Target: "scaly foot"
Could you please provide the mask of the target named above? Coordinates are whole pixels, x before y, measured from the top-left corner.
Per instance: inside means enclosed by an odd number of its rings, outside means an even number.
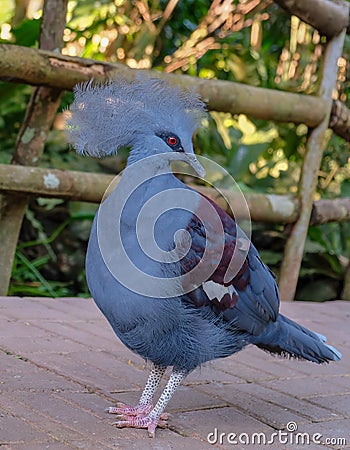
[[[111,414],[116,414],[119,420],[113,424],[120,428],[128,427],[137,428],[147,428],[150,437],[154,437],[156,427],[165,428],[168,426],[168,413],[162,413],[158,420],[152,419],[149,415],[153,408],[153,404],[149,403],[142,405],[132,406],[124,404],[125,403],[118,402],[116,407],[108,407],[105,411]]]
[[[118,402],[116,407],[108,407],[105,411],[111,414],[116,414],[120,416],[124,416],[126,417],[131,416],[144,417],[148,415],[153,408],[153,404],[152,403],[148,403],[143,405],[138,405],[134,407],[129,405],[127,405],[121,402]]]
[[[165,428],[168,426],[167,420],[160,419],[154,419],[148,415],[143,417],[133,416],[129,416],[129,419],[125,420],[120,420],[114,423],[115,426],[119,428],[129,427],[134,428],[143,428],[147,429],[149,437],[154,438],[155,434],[156,427]]]

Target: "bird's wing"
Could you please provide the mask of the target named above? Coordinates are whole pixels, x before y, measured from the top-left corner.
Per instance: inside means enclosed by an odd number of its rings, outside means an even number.
[[[210,306],[218,315],[222,314],[225,320],[234,322],[237,327],[258,336],[265,328],[268,323],[277,319],[279,304],[279,295],[275,277],[267,266],[262,262],[257,251],[232,218],[211,200],[206,198],[215,209],[220,219],[224,235],[224,244],[222,237],[213,236],[207,228],[197,217],[193,216],[186,230],[191,234],[192,242],[190,250],[181,261],[182,272],[186,273],[196,267],[203,257],[205,247],[210,240],[210,254],[213,260],[213,264],[216,268],[207,280],[187,295],[189,301],[197,307]],[[233,271],[236,259],[240,260],[240,269]]]

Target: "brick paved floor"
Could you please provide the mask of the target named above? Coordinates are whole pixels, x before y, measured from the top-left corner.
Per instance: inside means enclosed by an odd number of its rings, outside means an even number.
[[[154,440],[149,439],[145,430],[116,429],[112,426],[113,416],[104,413],[104,408],[118,401],[136,403],[147,376],[143,361],[123,347],[91,300],[79,299],[66,299],[0,298],[0,450],[85,449],[184,449],[198,450],[216,448],[257,449],[310,449],[350,447],[350,302],[308,303],[282,304],[283,313],[307,326],[327,335],[329,342],[343,352],[343,361],[320,367],[311,363],[277,359],[255,348],[250,348],[232,357],[211,363],[191,374],[169,404],[170,420],[168,429],[158,430]],[[297,424],[297,432],[310,435],[285,434],[272,445],[244,444],[256,433],[265,433],[268,440],[275,433]],[[222,445],[208,443],[207,436],[216,430],[227,435],[222,437]],[[309,437],[312,442],[308,445],[304,445]],[[215,435],[210,435],[211,441],[215,442]],[[339,438],[347,440],[345,446]]]

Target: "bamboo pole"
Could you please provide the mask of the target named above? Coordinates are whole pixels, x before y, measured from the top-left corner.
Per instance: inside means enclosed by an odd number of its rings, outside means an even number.
[[[344,280],[344,284],[341,296],[341,299],[346,300],[350,300],[350,261],[345,272]]]
[[[81,201],[95,203],[100,203],[107,188],[115,176],[111,175],[41,168],[36,167],[12,166],[0,163],[0,190],[9,194],[31,195],[50,198],[60,198],[73,201]],[[299,218],[300,203],[297,197],[256,193],[246,193],[245,196],[252,220],[257,221],[276,223],[293,223]],[[321,200],[313,202],[311,221],[312,225],[334,221],[338,222],[350,220],[350,198],[343,198],[334,200]],[[210,198],[229,213],[232,213],[225,199],[232,205],[239,204],[236,200],[238,193],[224,189],[220,190],[221,194],[215,189],[191,184],[192,187]],[[243,211],[235,210],[235,215],[243,219]]]
[[[337,35],[345,28],[349,26],[349,4],[343,1],[317,0],[274,0],[278,4],[289,13],[298,17],[305,22],[317,29],[321,34],[331,38]]]
[[[51,126],[61,99],[61,90],[56,88],[38,87],[33,92],[26,111],[26,115],[18,136],[15,150],[12,160],[12,164],[34,165],[39,162],[45,145],[47,134]],[[18,239],[27,204],[27,196],[12,194],[8,195],[4,194],[0,201],[0,240],[2,247],[0,254],[0,295],[6,295],[10,281],[13,262]],[[44,49],[57,50],[63,47],[63,33],[66,21],[67,0],[45,0],[39,40],[39,46]]]
[[[337,78],[337,62],[342,53],[345,36],[345,28],[340,35],[332,39],[327,45],[324,58],[319,94],[327,103],[325,119],[310,133],[307,143],[307,149],[303,164],[299,186],[300,210],[300,215],[293,227],[292,232],[287,242],[284,257],[282,262],[279,282],[280,288],[281,298],[286,301],[292,301],[294,297],[303,255],[304,247],[312,209],[313,197],[317,185],[318,173],[322,158],[325,140],[325,133],[327,129],[332,106],[332,92],[335,87]]]
[[[325,103],[323,99],[316,97],[248,86],[243,84],[218,80],[209,80],[173,74],[164,74],[154,71],[144,70],[145,75],[164,78],[176,85],[190,86],[199,92],[208,102],[208,109],[235,114],[244,113],[254,117],[269,120],[303,123],[311,127],[318,125],[323,119]],[[70,90],[76,84],[93,78],[104,80],[116,77],[131,79],[135,76],[135,71],[121,64],[112,64],[93,60],[71,57],[45,51],[12,45],[0,44],[0,79],[5,81],[18,82]],[[343,103],[335,100],[329,125],[336,134],[350,141],[349,130],[349,111]]]
[[[257,87],[221,80],[210,80],[179,74],[166,74],[151,70],[141,70],[146,75],[165,79],[170,83],[196,90],[208,104],[208,109],[235,114],[242,113],[260,119],[284,122],[304,123],[311,127],[317,126],[324,118],[325,101],[314,96],[298,94]],[[61,55],[56,53],[13,45],[0,44],[0,80],[60,88],[70,90],[77,83],[86,81],[92,78],[103,80],[119,77],[133,79],[140,70],[133,70],[122,64],[112,64],[99,61]]]
[[[53,169],[48,169],[33,167],[11,166],[0,164],[0,190],[10,193],[27,194],[44,197],[61,198],[73,201],[80,201],[100,203],[107,188],[115,177],[110,175]],[[245,196],[253,220],[259,221],[291,223],[298,218],[298,200],[288,195],[249,194]],[[195,189],[214,200],[224,209],[231,213],[225,197],[231,205],[240,204],[236,198],[242,194],[223,189],[219,192],[215,189],[194,185],[190,185]],[[242,219],[250,219],[244,216],[245,211],[237,210],[233,212]]]
[[[276,223],[293,223],[298,218],[299,212],[299,206],[298,201],[295,197],[287,195],[281,195],[254,193],[245,193],[244,196],[248,207],[249,213],[248,217],[246,209],[241,210],[239,205],[241,205],[241,193],[229,190],[206,187],[195,185],[190,186],[210,198],[229,214],[240,220],[249,220]],[[231,206],[235,208],[232,212]]]
[[[337,222],[350,221],[350,198],[337,198],[339,199],[327,200],[320,200],[313,203],[312,211],[310,221],[310,225],[322,224],[327,223],[332,221]]]
[[[350,141],[350,111],[348,107],[339,100],[334,100],[333,102],[330,121],[329,126],[337,135],[341,137],[347,141]]]
[[[10,166],[6,164],[0,164],[0,190],[5,192],[31,195],[50,198],[60,198],[75,201],[81,201],[95,203],[101,202],[103,195],[107,188],[115,176],[103,174],[42,168],[36,167]]]

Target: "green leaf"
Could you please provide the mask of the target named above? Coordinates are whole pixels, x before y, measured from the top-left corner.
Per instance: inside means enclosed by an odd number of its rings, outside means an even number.
[[[259,252],[262,260],[266,265],[271,266],[281,263],[283,256],[281,252],[275,252],[267,250],[262,250]]]
[[[249,164],[257,160],[258,157],[269,147],[269,143],[259,143],[257,144],[248,145],[240,144],[237,149],[232,148],[230,152],[231,154],[229,165],[229,171],[233,177],[241,178],[249,169]]]
[[[342,183],[340,187],[341,189],[341,197],[350,197],[350,181],[345,179]]]
[[[18,26],[12,30],[12,32],[15,38],[17,45],[21,45],[29,47],[33,46],[38,42],[40,29],[40,19],[24,19]]]
[[[46,290],[49,295],[55,298],[57,297],[55,291],[51,286],[49,282],[45,279],[37,269],[34,264],[25,257],[22,253],[18,252],[16,252],[16,257],[32,272],[35,277],[43,286]]]

